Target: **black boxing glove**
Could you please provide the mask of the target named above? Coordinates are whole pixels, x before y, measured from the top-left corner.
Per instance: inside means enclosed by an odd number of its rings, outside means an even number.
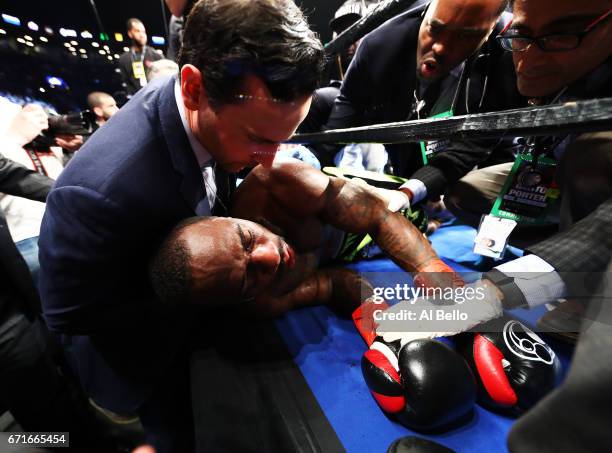
[[[476,386],[474,376],[464,359],[448,345],[438,340],[425,339],[413,341],[400,348],[400,341],[386,343],[379,336],[362,358],[362,371],[366,382],[373,396],[383,411],[408,428],[427,430],[441,427],[460,418],[472,409],[476,398]]]
[[[456,452],[442,445],[427,439],[420,438],[413,436],[407,436],[394,441],[387,450],[387,453],[454,453]]]
[[[500,332],[492,332],[461,335],[459,342],[459,349],[470,365],[478,382],[478,403],[486,407],[498,411],[518,414],[530,408],[553,389],[560,377],[560,363],[554,352],[538,335],[516,320],[506,320]]]

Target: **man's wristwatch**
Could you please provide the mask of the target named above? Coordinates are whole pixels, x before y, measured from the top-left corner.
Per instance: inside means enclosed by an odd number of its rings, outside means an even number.
[[[483,279],[486,279],[490,281],[502,292],[504,297],[503,302],[504,308],[511,309],[528,306],[528,303],[524,295],[516,283],[514,282],[514,278],[508,276],[502,272],[496,269],[492,269],[483,275]]]

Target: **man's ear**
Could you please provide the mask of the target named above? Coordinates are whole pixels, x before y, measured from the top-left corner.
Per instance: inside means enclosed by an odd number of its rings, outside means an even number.
[[[185,107],[190,110],[199,110],[200,104],[206,100],[204,84],[201,71],[191,64],[186,64],[181,69],[181,77],[180,81],[181,85],[181,91]]]
[[[92,109],[94,113],[97,117],[103,117],[103,112],[101,108],[99,107],[93,107],[93,109]]]

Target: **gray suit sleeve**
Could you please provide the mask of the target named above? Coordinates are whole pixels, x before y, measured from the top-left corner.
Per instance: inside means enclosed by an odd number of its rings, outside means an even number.
[[[573,225],[567,230],[557,234],[529,248],[529,252],[537,255],[554,267],[558,272],[603,272],[612,258],[612,199],[609,199],[588,216]]]

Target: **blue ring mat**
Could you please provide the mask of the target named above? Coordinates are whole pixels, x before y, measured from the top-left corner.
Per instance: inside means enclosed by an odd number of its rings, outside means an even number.
[[[507,452],[506,438],[514,419],[491,412],[476,405],[473,418],[465,424],[440,434],[426,435],[411,431],[387,418],[371,396],[361,374],[360,360],[367,347],[350,319],[340,319],[328,308],[319,306],[290,312],[275,323],[279,331],[323,411],[348,452],[384,452],[393,441],[401,437],[412,434],[434,440],[458,452]],[[450,223],[442,227],[430,238],[437,253],[455,270],[464,272],[483,271],[493,267],[493,263],[471,252],[475,230],[467,226]],[[391,272],[400,271],[398,267],[387,258],[357,263],[348,267],[359,272]],[[545,311],[544,307],[531,311],[520,309],[514,310],[510,313],[532,327]],[[572,348],[546,338],[561,360],[564,376],[567,371]],[[507,260],[520,256],[521,250],[510,250]]]

